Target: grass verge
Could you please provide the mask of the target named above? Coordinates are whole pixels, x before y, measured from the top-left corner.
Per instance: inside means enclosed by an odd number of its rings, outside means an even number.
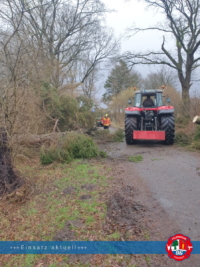
[[[18,165],[18,168],[28,179],[33,181],[34,189],[26,202],[20,203],[12,203],[7,200],[1,201],[0,206],[0,240],[18,241],[22,240],[31,241],[49,241],[54,240],[59,230],[64,228],[67,222],[71,222],[71,230],[78,240],[119,240],[120,236],[118,232],[109,235],[104,232],[103,227],[105,220],[107,210],[106,201],[103,196],[107,190],[112,179],[109,174],[109,170],[110,166],[107,166],[103,159],[101,161],[93,160],[84,160],[80,159],[68,164],[54,163],[48,166],[42,166],[38,161],[34,160],[25,164]],[[1,261],[4,267],[25,267],[48,266],[54,267],[65,266],[77,266],[77,263],[69,263],[69,255],[1,255]],[[98,258],[94,255],[93,266],[99,266],[99,260],[106,263],[109,267],[109,261],[122,261],[121,256],[105,255]],[[90,266],[86,264],[79,263],[79,267]],[[88,199],[83,196],[91,196]],[[122,259],[126,259],[125,255]]]
[[[143,160],[143,156],[141,155],[137,155],[135,156],[129,156],[128,159],[129,162],[139,163],[140,162]]]

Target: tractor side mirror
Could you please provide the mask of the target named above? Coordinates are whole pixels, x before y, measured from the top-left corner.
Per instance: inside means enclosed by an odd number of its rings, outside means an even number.
[[[166,99],[166,103],[168,104],[172,101],[171,100],[168,96]]]
[[[132,100],[130,98],[128,101],[129,106],[130,105],[132,104]]]

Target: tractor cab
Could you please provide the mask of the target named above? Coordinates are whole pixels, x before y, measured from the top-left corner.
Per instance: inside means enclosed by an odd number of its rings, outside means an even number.
[[[139,91],[135,93],[134,102],[133,106],[136,107],[140,108],[145,107],[145,108],[150,107],[148,108],[154,107],[158,107],[163,106],[162,94],[162,90],[158,90],[148,89],[150,90],[145,90]],[[145,106],[144,104],[146,99],[150,99],[152,101],[149,101],[149,105]]]

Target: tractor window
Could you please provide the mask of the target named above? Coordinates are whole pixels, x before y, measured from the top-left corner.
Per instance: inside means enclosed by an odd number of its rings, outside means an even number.
[[[157,93],[157,101],[156,99],[157,102],[157,106],[163,106],[162,93]]]
[[[144,107],[152,107],[156,106],[156,100],[155,95],[150,95],[150,97],[147,101],[147,95],[143,95],[142,99],[142,103]]]
[[[139,93],[135,94],[134,99],[134,107],[141,107],[141,94],[137,94]]]

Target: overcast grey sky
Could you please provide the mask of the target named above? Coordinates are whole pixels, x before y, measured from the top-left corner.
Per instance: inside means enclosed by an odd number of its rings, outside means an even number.
[[[146,9],[147,5],[143,2],[139,2],[136,0],[130,0],[129,2],[125,2],[125,0],[116,0],[118,1],[110,0],[102,0],[108,8],[117,10],[114,12],[107,14],[107,25],[113,28],[115,31],[116,36],[120,36],[120,35],[125,33],[125,30],[133,25],[134,22],[136,26],[143,28],[154,25],[164,19],[164,15],[155,12],[155,10],[150,9]],[[162,35],[156,31],[152,31],[150,32],[140,33],[136,35],[128,40],[123,40],[122,45],[122,52],[129,50],[136,50],[159,49],[162,41]]]
[[[143,1],[133,0],[128,1],[122,0],[102,0],[108,8],[116,10],[116,12],[108,13],[106,18],[107,22],[107,26],[112,27],[115,31],[115,35],[118,37],[125,34],[126,29],[131,27],[134,23],[136,27],[145,28],[145,27],[154,26],[159,22],[164,22],[165,18],[165,14],[159,13],[151,8],[147,9],[147,5]],[[151,50],[157,51],[160,50],[162,42],[162,33],[157,31],[149,31],[141,32],[128,39],[122,39],[121,44],[121,53],[127,51],[133,51],[137,52]],[[149,67],[145,65],[137,65],[134,70],[138,70],[142,75],[144,77],[152,71],[152,72],[161,67],[162,66],[153,66]],[[165,35],[166,40],[165,47],[168,49],[173,49],[173,40],[172,36],[168,35],[168,36]],[[198,90],[200,86],[198,82],[194,82],[191,88],[191,94]]]
[[[142,2],[138,2],[137,0],[130,0],[128,3],[124,0],[102,0],[105,4],[107,8],[116,10],[114,12],[108,13],[106,17],[106,25],[114,29],[116,38],[125,34],[126,29],[131,27],[134,23],[136,27],[140,27],[143,28],[154,25],[162,20],[164,15],[157,13],[151,9],[146,9],[147,5]],[[121,41],[121,53],[128,51],[134,51],[159,50],[162,42],[162,36],[159,32],[155,31],[138,33],[138,34],[128,39],[124,37]],[[141,73],[144,78],[149,72],[153,70],[158,67],[150,67],[143,65],[138,65],[133,68]],[[103,85],[110,71],[106,72],[103,72],[104,77],[101,78],[101,83],[100,87],[102,88],[100,94],[104,93],[103,90]]]

